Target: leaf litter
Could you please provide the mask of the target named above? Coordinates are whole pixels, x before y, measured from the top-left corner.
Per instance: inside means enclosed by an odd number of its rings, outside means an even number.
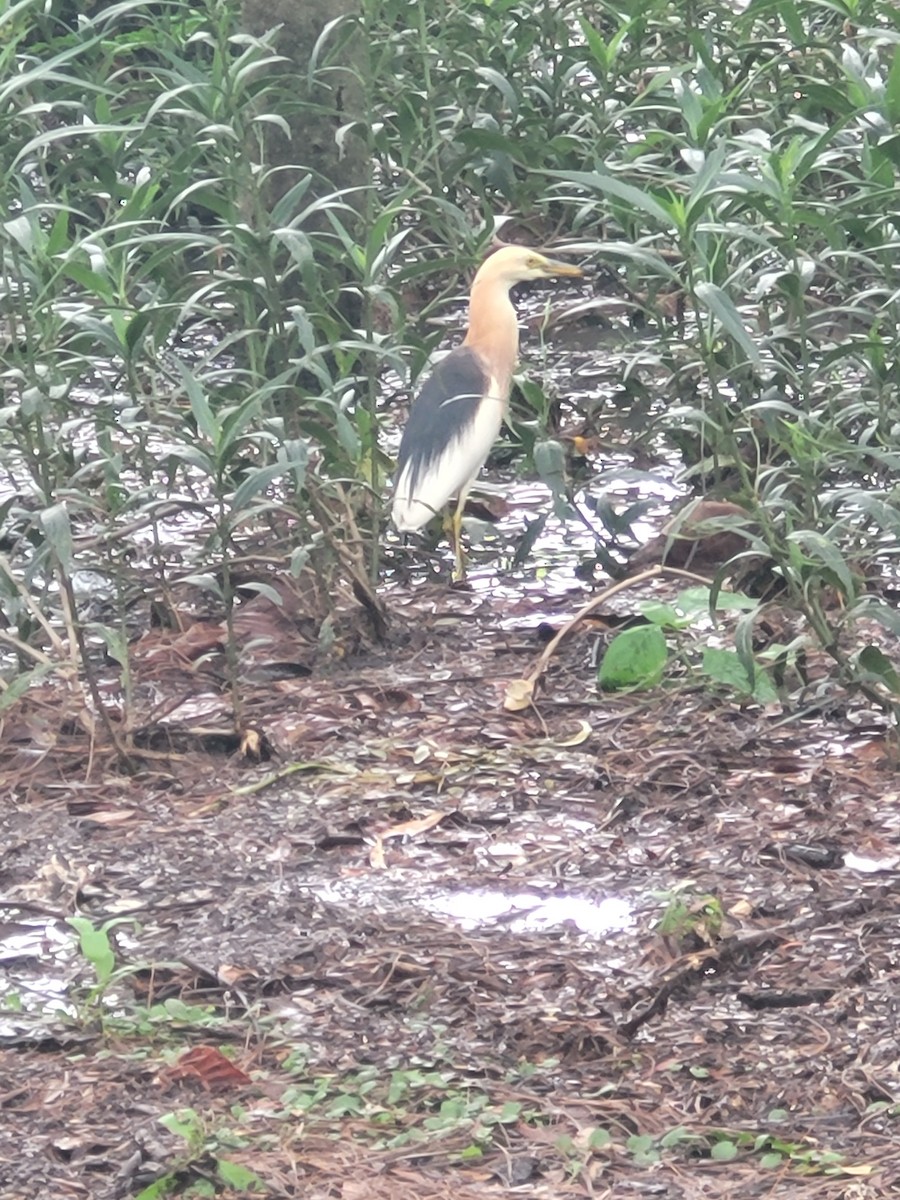
[[[0,1020],[0,1098],[5,1109],[0,1197],[132,1197],[172,1173],[172,1194],[242,1167],[260,1182],[229,1194],[398,1197],[538,1196],[881,1197],[899,1187],[897,1047],[900,798],[883,728],[841,694],[816,716],[775,712],[684,683],[630,696],[596,692],[595,649],[606,633],[579,623],[547,653],[528,610],[546,598],[525,592],[512,621],[508,597],[423,586],[396,598],[393,638],[317,673],[266,680],[256,660],[245,690],[249,742],[230,735],[219,709],[172,708],[153,692],[163,736],[148,713],[141,772],[125,778],[75,710],[62,713],[47,680],[16,710],[0,751],[7,788],[0,916],[8,1020]],[[107,926],[120,973],[99,1000],[66,918]],[[183,646],[207,643],[199,634],[177,645],[164,670],[169,701],[215,695]],[[539,661],[542,687],[522,711],[504,711],[504,696]]]

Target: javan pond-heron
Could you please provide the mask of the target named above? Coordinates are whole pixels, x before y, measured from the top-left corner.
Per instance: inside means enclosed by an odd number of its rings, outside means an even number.
[[[465,499],[498,436],[505,415],[518,353],[519,330],[509,290],[518,282],[562,276],[582,277],[580,267],[555,261],[530,248],[512,245],[503,247],[487,258],[475,275],[470,294],[468,330],[462,343],[438,363],[413,404],[401,441],[391,515],[398,530],[408,532],[419,530],[455,496],[457,500],[447,526],[455,557],[454,580],[464,579],[461,525]]]

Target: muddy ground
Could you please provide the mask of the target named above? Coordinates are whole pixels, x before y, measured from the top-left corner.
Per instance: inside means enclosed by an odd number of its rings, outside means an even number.
[[[241,748],[227,738],[221,682],[188,667],[141,686],[181,696],[142,747],[138,774],[127,778],[73,712],[62,722],[50,691],[6,715],[2,755],[2,909],[5,980],[0,1063],[0,1196],[5,1200],[109,1200],[136,1196],[471,1197],[767,1197],[866,1200],[900,1193],[900,925],[900,785],[878,715],[828,687],[764,709],[713,689],[682,667],[651,693],[599,694],[594,661],[609,632],[582,625],[552,658],[534,708],[504,712],[503,693],[542,650],[541,621],[557,624],[581,604],[585,591],[513,590],[482,566],[474,593],[427,583],[390,591],[390,639],[313,676],[258,680],[250,690],[246,722],[262,741]],[[117,972],[102,988],[65,920],[74,914],[111,927]]]

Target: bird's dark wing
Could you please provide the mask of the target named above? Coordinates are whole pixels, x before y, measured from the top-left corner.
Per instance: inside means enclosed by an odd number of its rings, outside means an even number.
[[[478,354],[467,346],[460,346],[439,362],[425,383],[412,407],[402,438],[398,456],[398,477],[409,466],[409,492],[414,492],[420,475],[436,462],[452,441],[473,422],[483,397],[489,389],[489,377]]]

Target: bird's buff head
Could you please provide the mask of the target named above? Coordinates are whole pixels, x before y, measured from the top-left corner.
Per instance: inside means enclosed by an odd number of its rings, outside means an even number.
[[[518,282],[563,276],[568,277],[580,277],[584,274],[580,267],[551,259],[529,247],[510,245],[501,248],[487,258],[476,273],[475,282],[491,280],[511,285]]]

